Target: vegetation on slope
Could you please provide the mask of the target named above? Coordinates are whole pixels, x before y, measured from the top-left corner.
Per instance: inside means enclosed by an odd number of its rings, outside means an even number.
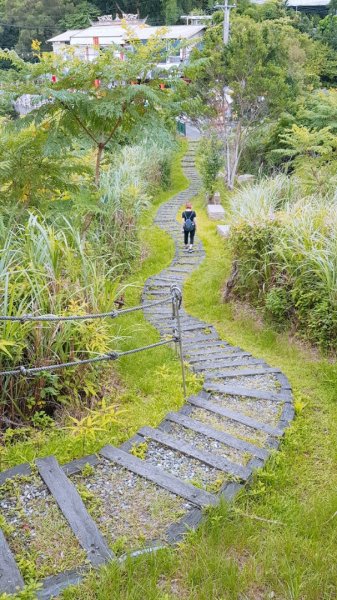
[[[78,370],[71,370],[69,377],[75,392],[79,390],[88,395],[74,402],[74,396],[56,411],[54,421],[47,416],[46,400],[36,407],[36,400],[33,396],[35,411],[32,427],[27,426],[15,428],[9,426],[3,436],[0,454],[0,470],[28,461],[32,461],[38,456],[54,455],[63,463],[87,453],[95,452],[106,443],[118,444],[130,437],[141,426],[147,424],[156,425],[167,411],[180,406],[183,401],[182,388],[176,383],[181,380],[180,365],[172,349],[165,347],[121,359],[113,366],[104,364],[91,375],[83,372],[79,380]],[[155,274],[170,263],[174,250],[172,241],[151,224],[159,204],[185,187],[187,182],[181,171],[180,161],[185,149],[184,145],[174,159],[172,184],[167,190],[157,194],[155,202],[149,210],[143,213],[140,221],[141,261],[133,263],[132,273],[124,281],[124,301],[128,307],[139,304],[144,282],[151,274]],[[158,341],[158,333],[145,319],[142,313],[132,313],[109,327],[116,340],[115,347],[124,350]],[[190,375],[189,380],[190,391],[198,389],[199,381]],[[77,422],[69,422],[68,414],[76,418]],[[88,419],[89,415],[94,418],[91,425]],[[64,375],[63,371],[59,381],[63,381]],[[92,407],[89,414],[86,406]],[[159,402],[158,385],[160,394]]]
[[[206,248],[207,258],[185,286],[185,302],[188,311],[214,324],[223,338],[281,368],[294,386],[296,419],[287,433],[279,451],[273,455],[264,470],[256,473],[252,485],[241,493],[234,503],[209,510],[199,530],[190,534],[177,549],[168,549],[127,561],[121,565],[112,564],[87,578],[81,586],[64,591],[62,597],[67,600],[83,599],[146,600],[195,600],[253,598],[285,600],[332,600],[337,593],[335,556],[337,550],[335,492],[337,481],[336,456],[337,412],[336,395],[337,367],[284,334],[280,334],[264,326],[247,307],[222,303],[224,279],[230,273],[231,257],[229,246],[216,236],[216,226],[208,221],[200,199],[196,207],[198,214],[198,231]]]

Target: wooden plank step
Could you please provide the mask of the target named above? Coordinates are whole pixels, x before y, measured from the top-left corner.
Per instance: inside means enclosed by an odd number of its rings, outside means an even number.
[[[262,431],[270,435],[277,436],[283,435],[283,430],[271,426],[260,422],[245,415],[239,412],[230,410],[226,408],[217,405],[209,401],[199,397],[191,397],[187,400],[192,405],[209,411],[234,421],[236,421],[251,428]]]
[[[103,448],[100,452],[104,457],[148,480],[178,496],[182,497],[193,504],[199,506],[215,505],[217,501],[216,497],[208,492],[194,487],[193,485],[186,483],[147,462],[110,445]]]
[[[81,472],[84,467],[88,464],[93,467],[98,465],[100,461],[99,457],[96,455],[87,455],[87,456],[74,460],[69,463],[62,465],[62,468],[65,474],[68,476]]]
[[[38,600],[50,600],[51,598],[58,597],[58,599],[63,590],[71,585],[78,585],[81,581],[85,573],[85,569],[80,568],[65,572],[45,578],[42,582],[42,589],[37,592],[37,596]]]
[[[260,400],[272,401],[277,402],[291,402],[291,398],[289,394],[276,393],[254,389],[241,386],[221,384],[222,383],[216,383],[206,382],[204,385],[204,389],[209,392],[215,392],[217,393],[231,395],[248,398],[254,398]]]
[[[1,529],[0,530],[0,594],[13,594],[24,587],[24,582],[13,555],[9,547],[5,537]]]
[[[164,418],[167,420],[192,430],[205,436],[220,442],[228,446],[244,452],[248,452],[253,455],[263,460],[267,458],[269,454],[267,450],[233,436],[227,433],[219,431],[197,420],[191,418],[181,413],[171,412]]]
[[[194,344],[201,342],[205,342],[205,343],[213,341],[211,340],[218,341],[218,335],[215,330],[211,330],[213,331],[210,333],[197,335],[193,336],[185,334],[183,340],[186,344],[188,344],[189,348]]]
[[[75,487],[67,477],[55,458],[51,456],[36,461],[37,468],[42,478],[50,491],[81,545],[87,552],[89,560],[94,566],[98,566],[114,557],[112,552],[108,547],[103,537],[92,518],[87,511],[83,502]]]
[[[212,331],[212,326],[211,326],[207,324],[199,323],[201,324],[188,324],[186,325],[182,324],[182,332],[189,332],[202,330],[207,329],[211,329]]]
[[[31,468],[29,464],[30,463],[24,463],[20,465],[18,465],[0,473],[0,486],[4,484],[6,480],[18,475],[23,476],[27,476],[31,475]]]
[[[196,349],[191,348],[190,354],[192,358],[196,358],[197,359],[201,357],[206,357],[210,356],[212,358],[213,353],[228,353],[228,356],[230,356],[230,353],[234,353],[245,352],[240,348],[231,346],[226,342],[218,339],[207,343],[207,339],[204,344],[201,344]]]
[[[209,353],[195,357],[189,358],[188,361],[191,365],[204,365],[204,363],[210,363],[215,364],[214,363],[222,360],[227,361],[234,359],[252,358],[252,354],[242,352],[238,353],[233,353],[231,354],[224,349],[224,352],[219,352],[218,349],[213,353]]]
[[[242,369],[238,371],[232,370],[233,371],[223,372],[218,374],[210,372],[205,371],[204,373],[207,379],[209,374],[209,379],[225,379],[230,378],[263,375],[278,373],[281,371],[275,368],[269,368],[253,369]]]
[[[235,362],[229,359],[219,360],[214,359],[213,363],[207,363],[202,366],[197,366],[193,365],[193,371],[198,372],[213,370],[218,370],[224,368],[247,366],[252,365],[264,364],[266,363],[262,360],[251,358],[248,360],[242,360],[241,357]]]
[[[177,273],[192,274],[191,270],[189,269],[179,268],[171,268],[170,266],[169,271],[171,273]]]
[[[139,430],[138,434],[146,438],[150,439],[202,462],[210,466],[238,477],[243,480],[247,480],[250,475],[250,470],[237,464],[233,463],[225,458],[197,448],[181,439],[175,438],[160,430],[145,426]]]
[[[143,291],[143,297],[149,296],[153,296],[166,298],[168,295],[168,293],[166,289],[149,290],[148,288]],[[169,299],[167,303],[168,305],[169,303]]]
[[[160,281],[171,283],[171,284],[174,283],[174,278],[172,277],[159,276],[151,280],[153,282],[162,282]]]

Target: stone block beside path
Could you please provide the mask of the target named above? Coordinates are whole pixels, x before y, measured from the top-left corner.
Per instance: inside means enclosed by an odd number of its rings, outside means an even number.
[[[230,225],[217,225],[217,233],[222,237],[228,239],[230,236]]]
[[[213,220],[222,220],[225,216],[225,212],[224,208],[220,205],[214,205],[209,204],[207,207],[207,213],[209,218]]]

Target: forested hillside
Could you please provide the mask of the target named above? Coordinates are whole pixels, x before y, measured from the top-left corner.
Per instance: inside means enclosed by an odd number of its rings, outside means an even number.
[[[176,22],[181,14],[189,13],[192,9],[205,10],[215,3],[213,1],[203,0],[122,0],[118,3],[113,0],[53,0],[40,0],[36,2],[29,0],[0,0],[0,48],[14,48],[22,54],[30,55],[32,39],[37,39],[44,44],[49,38],[66,29],[77,28],[88,26],[91,20],[101,14],[109,14],[122,11],[135,13],[139,12],[142,17],[148,17],[148,22],[154,24],[171,24]]]

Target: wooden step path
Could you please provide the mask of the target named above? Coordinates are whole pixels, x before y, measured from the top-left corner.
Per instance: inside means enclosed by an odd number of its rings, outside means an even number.
[[[16,477],[38,477],[58,509],[87,559],[71,570],[54,574],[41,581],[42,586],[36,597],[43,599],[58,596],[66,586],[79,583],[87,568],[86,563],[96,567],[110,560],[124,560],[116,557],[101,529],[101,521],[91,514],[80,494],[76,477],[80,476],[84,467],[90,465],[94,474],[107,471],[104,503],[110,503],[109,477],[118,470],[126,479],[128,487],[135,481],[143,481],[155,490],[183,502],[184,514],[177,517],[165,530],[164,539],[150,539],[140,548],[131,548],[133,555],[158,549],[165,543],[177,543],[190,527],[196,527],[202,518],[204,506],[217,504],[222,496],[230,501],[246,482],[250,480],[253,470],[264,465],[272,449],[277,448],[285,430],[294,416],[291,388],[288,381],[278,368],[269,366],[246,351],[221,340],[213,326],[189,315],[182,309],[181,314],[184,354],[191,370],[206,379],[202,391],[195,396],[191,396],[179,411],[169,413],[157,428],[142,427],[136,435],[118,448],[108,445],[97,455],[86,456],[61,467],[53,456],[37,460],[34,469],[27,463],[0,473],[0,517],[4,505],[8,506],[8,500],[1,501],[1,487]],[[204,259],[205,253],[201,242],[197,237],[193,254],[186,253],[183,246],[179,213],[183,204],[197,194],[200,188],[200,181],[194,165],[195,145],[191,143],[189,151],[183,161],[183,166],[190,181],[189,188],[173,197],[159,208],[155,220],[156,225],[171,235],[175,242],[175,257],[170,266],[157,275],[150,277],[144,286],[143,303],[166,294],[172,283],[182,286]],[[24,587],[24,580],[17,563],[10,536],[0,529],[0,593],[13,594]],[[145,317],[164,335],[172,331],[172,316],[170,310],[156,306],[144,309]],[[204,483],[214,476],[222,483],[218,489]],[[137,503],[137,487],[125,492]],[[194,481],[190,475],[196,469],[203,483]],[[115,498],[117,512],[125,509]],[[137,455],[136,448],[143,449],[144,456]],[[61,537],[58,546],[66,552]]]

